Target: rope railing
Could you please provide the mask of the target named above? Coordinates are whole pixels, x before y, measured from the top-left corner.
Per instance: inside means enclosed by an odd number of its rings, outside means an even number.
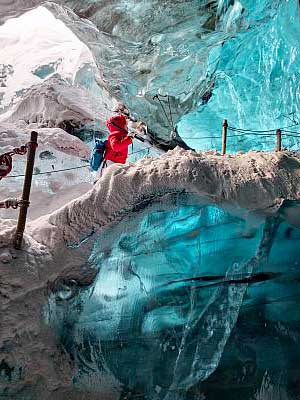
[[[21,200],[14,198],[10,198],[2,201],[0,201],[0,209],[7,209],[11,208],[16,209],[20,206],[21,206],[22,202]]]
[[[249,136],[269,137],[274,137],[274,133],[272,134],[270,133],[266,134],[246,133],[242,133],[244,134],[232,135],[227,135],[227,138],[233,138]],[[180,137],[184,140],[193,140],[197,141],[201,140],[214,139],[218,140],[221,138],[217,136],[205,136],[203,137]],[[293,132],[292,134],[288,133],[284,133],[290,131],[282,131],[282,136],[293,137],[299,137],[300,139],[300,132]],[[229,128],[228,126],[228,130],[232,130]]]
[[[276,138],[276,144],[275,151],[282,151],[282,137],[300,138],[300,132],[295,130],[289,130],[289,128],[295,127],[300,125],[298,122],[288,126],[275,129],[261,130],[254,130],[237,128],[229,125],[225,119],[222,126],[222,155],[226,154],[227,143],[229,139],[252,136],[267,137],[271,137]],[[206,136],[194,138],[195,137],[182,137],[183,140],[193,140],[198,141],[210,139],[213,140],[219,140],[221,137],[215,136]],[[228,134],[228,131],[232,132],[234,134]]]
[[[231,138],[236,138],[248,136],[271,137],[277,137],[276,147],[276,151],[281,151],[281,142],[282,136],[300,138],[300,132],[286,129],[289,128],[300,125],[300,123],[295,123],[295,124],[273,130],[257,130],[243,129],[230,126],[227,123],[226,136],[225,138],[223,131],[222,133],[222,154],[226,154],[226,148],[223,146],[227,147],[227,140]],[[58,173],[81,169],[90,167],[88,165],[80,165],[82,166],[77,166],[55,170],[44,171],[40,172],[35,172],[31,175],[35,176],[42,175],[46,175]],[[210,139],[218,140],[221,138],[217,136],[204,136],[202,137],[182,137],[183,140],[193,140],[198,141]],[[132,155],[147,151],[147,149],[149,154],[149,151],[155,146],[151,145],[144,148],[133,152],[129,155]],[[14,175],[5,176],[6,179],[11,178],[15,178],[24,177],[26,174],[20,174]],[[9,155],[16,154],[26,154],[24,153],[18,152],[18,149],[14,149]],[[234,132],[238,132],[238,134],[228,135],[227,132],[229,131]],[[223,129],[226,128],[224,125],[226,120],[224,120],[223,125]],[[22,146],[22,150],[27,146]]]
[[[84,166],[79,166],[62,169],[45,171],[41,172],[36,172],[32,174],[33,176],[42,175],[46,175],[60,172],[64,172],[67,171],[80,169],[89,167],[89,165],[82,165]],[[26,176],[23,174],[18,174],[20,175],[10,175],[6,177],[6,179],[11,178],[17,178]]]
[[[296,126],[300,126],[298,122],[291,125],[275,129],[265,130],[250,130],[232,127],[228,125],[227,120],[223,120],[222,141],[222,155],[226,154],[227,130],[234,132],[238,132],[240,134],[232,137],[255,135],[261,137],[276,137],[276,144],[275,151],[280,152],[282,149],[282,136],[300,138],[300,132],[296,131],[291,131],[288,129]]]
[[[284,131],[287,129],[300,125],[300,123],[294,123],[294,124],[283,127],[276,128],[265,130],[255,130],[239,128],[228,126],[228,129],[241,132],[250,133],[258,133],[256,134],[265,133],[270,133],[270,134],[278,129],[282,130],[280,131]]]
[[[89,168],[89,165],[83,165],[81,166],[76,166],[62,169],[45,171],[40,172],[36,172],[31,175],[35,176],[42,175],[47,175],[61,172],[65,172],[73,170],[81,169],[85,168]],[[131,155],[147,151],[154,147],[155,146],[149,146],[142,149],[135,151],[129,154]],[[6,179],[11,178],[17,178],[26,176],[23,174],[17,174],[19,175],[10,175],[5,177]]]
[[[9,152],[0,155],[0,180],[5,177],[11,172],[13,163],[11,158],[15,155],[25,155],[27,152],[27,145],[24,145],[18,148],[15,148]]]

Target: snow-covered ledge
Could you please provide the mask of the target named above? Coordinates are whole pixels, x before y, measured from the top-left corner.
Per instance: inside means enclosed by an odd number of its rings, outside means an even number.
[[[103,229],[129,212],[139,203],[153,197],[168,193],[185,191],[197,195],[208,202],[222,205],[226,204],[251,212],[264,212],[268,214],[276,212],[284,199],[296,200],[300,198],[300,155],[284,152],[279,153],[271,152],[253,152],[223,157],[213,152],[196,153],[178,148],[163,155],[159,159],[145,158],[140,160],[134,165],[125,166],[115,165],[110,167],[95,187],[85,195],[75,200],[51,215],[46,216],[34,222],[30,226],[31,235],[38,241],[49,246],[54,249],[58,243],[72,244],[81,240],[92,231]],[[46,229],[50,224],[52,229]]]
[[[14,231],[15,221],[9,220],[0,220],[0,303],[1,316],[0,341],[1,358],[9,365],[22,372],[22,380],[13,381],[6,386],[12,395],[28,385],[35,387],[36,393],[48,393],[51,399],[51,392],[68,387],[72,374],[72,364],[67,355],[61,352],[52,333],[43,322],[43,307],[46,302],[48,282],[53,282],[61,275],[87,283],[93,278],[93,274],[86,265],[87,255],[94,238],[100,233],[148,200],[165,194],[177,192],[192,192],[203,201],[250,212],[275,214],[284,199],[300,200],[300,156],[289,152],[273,153],[260,153],[256,152],[224,157],[211,153],[193,153],[178,148],[165,154],[159,159],[146,158],[141,160],[134,165],[126,166],[115,165],[110,167],[92,190],[53,213],[35,220],[28,225],[22,251],[15,251],[11,244]],[[74,246],[85,238],[89,239],[80,247]]]
[[[79,243],[94,232],[100,233],[115,222],[120,220],[142,203],[172,193],[192,193],[207,203],[211,203],[234,209],[238,212],[246,212],[271,215],[276,213],[284,200],[300,200],[300,154],[293,152],[250,152],[243,154],[221,156],[215,152],[209,152],[197,153],[177,148],[164,154],[158,159],[144,158],[133,164],[125,166],[118,164],[110,166],[99,181],[90,191],[51,214],[43,216],[29,223],[27,227],[27,237],[34,241],[53,255],[57,254],[59,248],[65,252],[70,251]],[[0,234],[2,248],[8,246],[8,237],[12,235],[14,230],[14,223],[10,221],[2,221],[3,228]]]

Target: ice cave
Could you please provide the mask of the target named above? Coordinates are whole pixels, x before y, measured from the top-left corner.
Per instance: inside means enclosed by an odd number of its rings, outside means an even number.
[[[300,400],[300,214],[300,2],[295,0],[0,0],[0,400]],[[126,164],[106,157],[101,173],[91,170],[90,163],[95,138],[105,140],[115,154],[108,121],[116,112],[126,121],[128,156]],[[20,249],[14,244],[23,210],[28,208],[26,225]],[[38,139],[33,169],[29,173],[30,152],[30,134],[37,131]],[[32,174],[29,204],[22,191],[27,174]],[[130,116],[120,113],[120,104],[125,104]]]

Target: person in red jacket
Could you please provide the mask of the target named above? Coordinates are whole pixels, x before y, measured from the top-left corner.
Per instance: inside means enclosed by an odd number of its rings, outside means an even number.
[[[106,121],[106,125],[110,133],[107,140],[106,149],[104,159],[106,161],[110,161],[114,163],[118,163],[125,164],[128,156],[128,147],[132,144],[132,140],[133,134],[131,137],[128,133],[127,124],[127,118],[123,115],[117,115],[110,118]]]

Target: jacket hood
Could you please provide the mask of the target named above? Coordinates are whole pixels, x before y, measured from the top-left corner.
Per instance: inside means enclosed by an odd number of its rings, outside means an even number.
[[[120,133],[124,135],[127,131],[126,124],[127,122],[125,116],[121,115],[117,115],[110,118],[106,121],[106,125],[110,133]],[[123,131],[125,130],[126,132]]]

